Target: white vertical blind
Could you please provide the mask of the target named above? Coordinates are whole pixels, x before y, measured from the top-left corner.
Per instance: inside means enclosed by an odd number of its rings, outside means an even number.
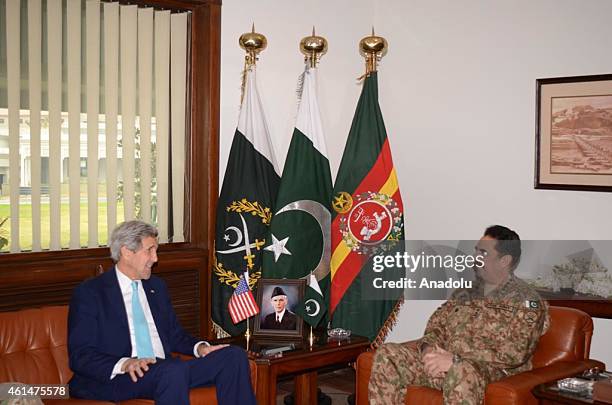
[[[10,222],[11,226],[10,241],[10,252],[16,252],[20,251],[19,230],[19,206],[21,159],[19,150],[20,136],[20,90],[19,86],[20,80],[20,0],[6,0],[6,21],[7,43],[7,87],[8,109],[9,149],[9,168]]]
[[[107,206],[107,225],[108,233],[117,223],[117,201],[115,197],[117,192],[117,145],[118,101],[119,75],[118,71],[119,67],[118,57],[119,53],[119,3],[106,3],[104,5],[104,70],[105,74],[104,84],[106,148],[106,184]]]
[[[67,0],[67,71],[69,143],[69,169],[68,173],[69,181],[69,201],[70,235],[69,248],[74,249],[80,247],[80,126],[81,96],[81,0]]]
[[[140,133],[140,158],[141,200],[141,219],[147,222],[151,222],[151,202],[152,174],[151,131],[152,81],[153,53],[153,8],[140,8],[138,11],[138,72]]]
[[[120,48],[120,58],[121,62],[120,71],[121,88],[122,142],[123,193],[125,220],[131,220],[135,218],[135,160],[134,156],[135,146],[135,120],[136,98],[136,68],[137,64],[136,53],[137,23],[137,6],[133,5],[126,6],[122,5],[120,9],[120,30],[121,35]]]
[[[170,74],[169,64],[170,56],[170,11],[156,11],[154,23],[155,29],[155,104],[157,159],[157,168],[156,172],[157,182],[157,219],[159,230],[159,241],[163,243],[168,242],[168,232],[169,184],[168,180],[169,166],[168,158],[169,154],[169,116],[170,106],[169,102]]]
[[[171,84],[171,114],[172,180],[173,242],[184,242],[183,220],[184,214],[185,146],[185,130],[186,112],[185,105],[187,76],[186,78],[187,56],[187,13],[171,14]]]
[[[100,57],[100,4],[98,0],[87,0],[86,5],[86,75],[87,83],[86,87],[87,95],[87,184],[88,220],[88,247],[98,247],[98,142],[99,84],[100,76],[99,71]]]
[[[30,141],[31,181],[32,237],[32,251],[41,251],[41,133],[41,96],[42,92],[41,85],[41,27],[42,23],[41,14],[41,0],[28,0],[28,36],[29,90],[30,124]]]
[[[5,15],[6,25],[0,28],[6,37],[9,150],[10,252],[47,249],[47,229],[40,229],[49,221],[49,249],[95,247],[107,241],[107,235],[118,222],[139,217],[158,226],[160,242],[184,242],[185,173],[187,128],[188,13],[175,13],[93,0],[5,0],[6,7],[0,10]],[[117,199],[120,178],[123,199]],[[28,239],[30,224],[30,206],[32,237]]]
[[[47,0],[47,53],[48,81],[49,141],[49,188],[50,196],[49,200],[50,234],[50,250],[57,250],[61,248],[61,167],[62,160],[61,151],[61,110],[62,86],[62,0]]]

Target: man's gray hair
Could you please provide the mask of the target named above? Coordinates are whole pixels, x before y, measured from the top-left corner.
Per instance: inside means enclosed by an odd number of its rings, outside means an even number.
[[[111,257],[116,264],[121,256],[121,247],[124,246],[132,251],[138,251],[142,246],[142,239],[148,237],[158,237],[158,230],[153,226],[145,222],[138,220],[133,220],[124,222],[115,227],[111,234],[109,241],[109,245],[111,253]]]

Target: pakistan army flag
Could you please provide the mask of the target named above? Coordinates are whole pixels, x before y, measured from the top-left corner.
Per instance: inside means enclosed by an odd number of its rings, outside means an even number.
[[[307,66],[301,79],[301,98],[298,109],[296,123],[283,172],[271,228],[271,235],[265,249],[263,270],[265,278],[307,278],[312,271],[320,284],[323,295],[327,301],[330,281],[329,276],[331,201],[332,189],[331,176],[316,93],[317,83],[317,70]]]
[[[276,165],[270,138],[256,84],[255,66],[246,71],[244,96],[242,102],[237,130],[234,135],[224,179],[217,206],[215,252],[212,280],[212,318],[218,333],[220,329],[227,334],[234,335],[242,334],[246,329],[246,321],[234,325],[228,311],[228,302],[238,283],[240,275],[248,269],[251,288],[261,275],[262,251],[267,242],[265,239],[269,229],[279,184],[279,177],[275,169]]]
[[[373,299],[367,295],[367,279],[372,276],[370,259],[374,254],[381,253],[381,248],[403,239],[403,207],[386,131],[378,100],[377,72],[372,72],[366,77],[351,127],[334,187],[332,234],[332,250],[331,267],[332,281],[330,305],[333,326],[349,329],[355,334],[366,336],[376,344],[381,343],[387,333],[401,302],[400,293],[393,294],[387,299]]]

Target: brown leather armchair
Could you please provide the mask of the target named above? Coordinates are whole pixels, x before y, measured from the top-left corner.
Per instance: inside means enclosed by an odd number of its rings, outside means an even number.
[[[73,374],[68,365],[67,340],[67,328],[68,306],[52,306],[35,309],[31,309],[9,312],[0,312],[0,382],[18,382],[30,384],[67,384]],[[191,405],[217,404],[215,387],[191,389],[190,400]],[[44,399],[45,404],[65,403],[76,404],[111,404],[110,402],[73,399],[65,400],[50,400]],[[154,401],[137,399],[121,402],[126,405],[152,405]],[[252,383],[254,387],[256,383],[255,365],[250,361]]]
[[[598,361],[589,359],[590,345],[593,332],[593,322],[589,315],[577,309],[551,306],[550,311],[551,322],[549,330],[541,338],[534,354],[532,370],[502,379],[487,386],[485,397],[485,404],[501,405],[506,404],[538,404],[537,399],[531,394],[531,390],[537,385],[573,375],[589,368],[598,367],[605,370],[605,365]],[[368,385],[373,359],[373,351],[361,354],[357,361],[356,401],[357,405],[363,405],[368,404]],[[442,404],[442,392],[428,387],[409,386],[404,404],[432,405]],[[416,344],[415,340],[406,344]]]

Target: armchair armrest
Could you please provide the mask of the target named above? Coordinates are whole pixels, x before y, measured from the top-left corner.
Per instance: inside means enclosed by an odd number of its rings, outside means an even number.
[[[537,385],[549,382],[574,375],[593,367],[598,367],[605,370],[605,365],[597,360],[580,360],[578,361],[564,361],[556,362],[548,366],[535,369],[508,377],[488,385],[485,398],[485,404],[538,404],[537,400],[531,393],[532,389]]]
[[[371,351],[360,354],[357,359],[356,366],[356,392],[355,403],[359,405],[360,404],[368,404],[368,386],[370,377],[374,354],[375,353]]]

